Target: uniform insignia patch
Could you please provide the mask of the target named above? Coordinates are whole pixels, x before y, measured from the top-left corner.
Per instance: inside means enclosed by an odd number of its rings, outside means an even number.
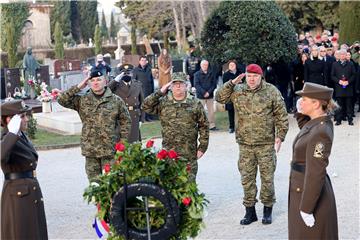
[[[317,143],[315,147],[314,154],[312,155],[316,158],[323,158],[324,154],[325,147],[323,143]]]

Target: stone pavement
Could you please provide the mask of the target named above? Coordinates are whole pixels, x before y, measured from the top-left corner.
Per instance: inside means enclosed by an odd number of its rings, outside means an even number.
[[[290,129],[278,157],[275,183],[277,202],[274,206],[273,219],[273,224],[265,226],[261,224],[262,210],[262,203],[257,204],[257,212],[260,220],[248,226],[239,226],[239,221],[244,215],[244,209],[242,205],[242,189],[239,174],[237,168],[238,148],[233,135],[225,132],[210,133],[210,145],[207,152],[199,162],[199,171],[197,180],[201,191],[205,193],[210,202],[205,219],[206,227],[196,239],[287,239],[287,201],[289,169],[289,165],[291,158],[292,142],[298,130],[294,120],[290,114]],[[43,151],[39,152],[38,178],[44,195],[48,229],[50,239],[95,239],[96,235],[91,226],[96,212],[95,207],[87,204],[82,197],[83,190],[88,185],[84,167],[84,159],[81,155],[80,148],[67,149]],[[359,116],[355,120],[355,126],[349,126],[345,124],[335,127],[335,140],[328,170],[334,187],[337,205],[340,239],[359,239],[359,148],[360,126]]]

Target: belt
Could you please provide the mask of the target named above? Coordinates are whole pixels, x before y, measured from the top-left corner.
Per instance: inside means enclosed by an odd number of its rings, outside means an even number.
[[[140,109],[138,107],[132,106],[129,106],[127,107],[129,111],[130,109],[130,111]]]
[[[35,170],[33,171],[20,172],[6,173],[5,176],[5,180],[12,180],[28,178],[36,178],[36,172]]]
[[[294,163],[291,163],[291,166],[292,170],[299,171],[297,172],[305,173],[306,165],[302,165]]]

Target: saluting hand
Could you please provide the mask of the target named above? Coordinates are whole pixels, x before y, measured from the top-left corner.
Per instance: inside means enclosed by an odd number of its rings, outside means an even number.
[[[9,122],[7,127],[9,131],[10,132],[16,135],[19,133],[21,124],[21,116],[18,114],[17,114],[13,116]]]
[[[163,86],[162,87],[160,90],[163,94],[165,94],[169,91],[168,90],[170,87],[172,83],[173,82],[170,82],[165,85]]]
[[[79,89],[83,89],[87,84],[90,78],[88,77],[86,78],[77,85]]]
[[[230,81],[233,83],[234,84],[242,83],[242,80],[246,74],[244,73],[241,74],[234,79]]]

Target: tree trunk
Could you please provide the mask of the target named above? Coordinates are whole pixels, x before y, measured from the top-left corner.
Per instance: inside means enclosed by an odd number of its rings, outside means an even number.
[[[180,7],[181,11],[180,14],[181,20],[181,24],[180,24],[182,29],[182,33],[181,40],[182,49],[185,49],[187,44],[186,34],[186,30],[184,14],[184,3],[182,0],[180,3]]]
[[[131,27],[131,53],[132,55],[136,55],[137,53],[137,47],[136,32],[136,26],[134,23]]]
[[[181,30],[179,21],[178,16],[178,14],[176,10],[176,2],[172,2],[173,12],[175,24],[176,30],[176,37],[178,52],[179,54],[181,51]]]
[[[169,49],[169,38],[168,40],[169,36],[169,32],[164,32],[163,35],[164,49],[165,47],[168,51]]]

